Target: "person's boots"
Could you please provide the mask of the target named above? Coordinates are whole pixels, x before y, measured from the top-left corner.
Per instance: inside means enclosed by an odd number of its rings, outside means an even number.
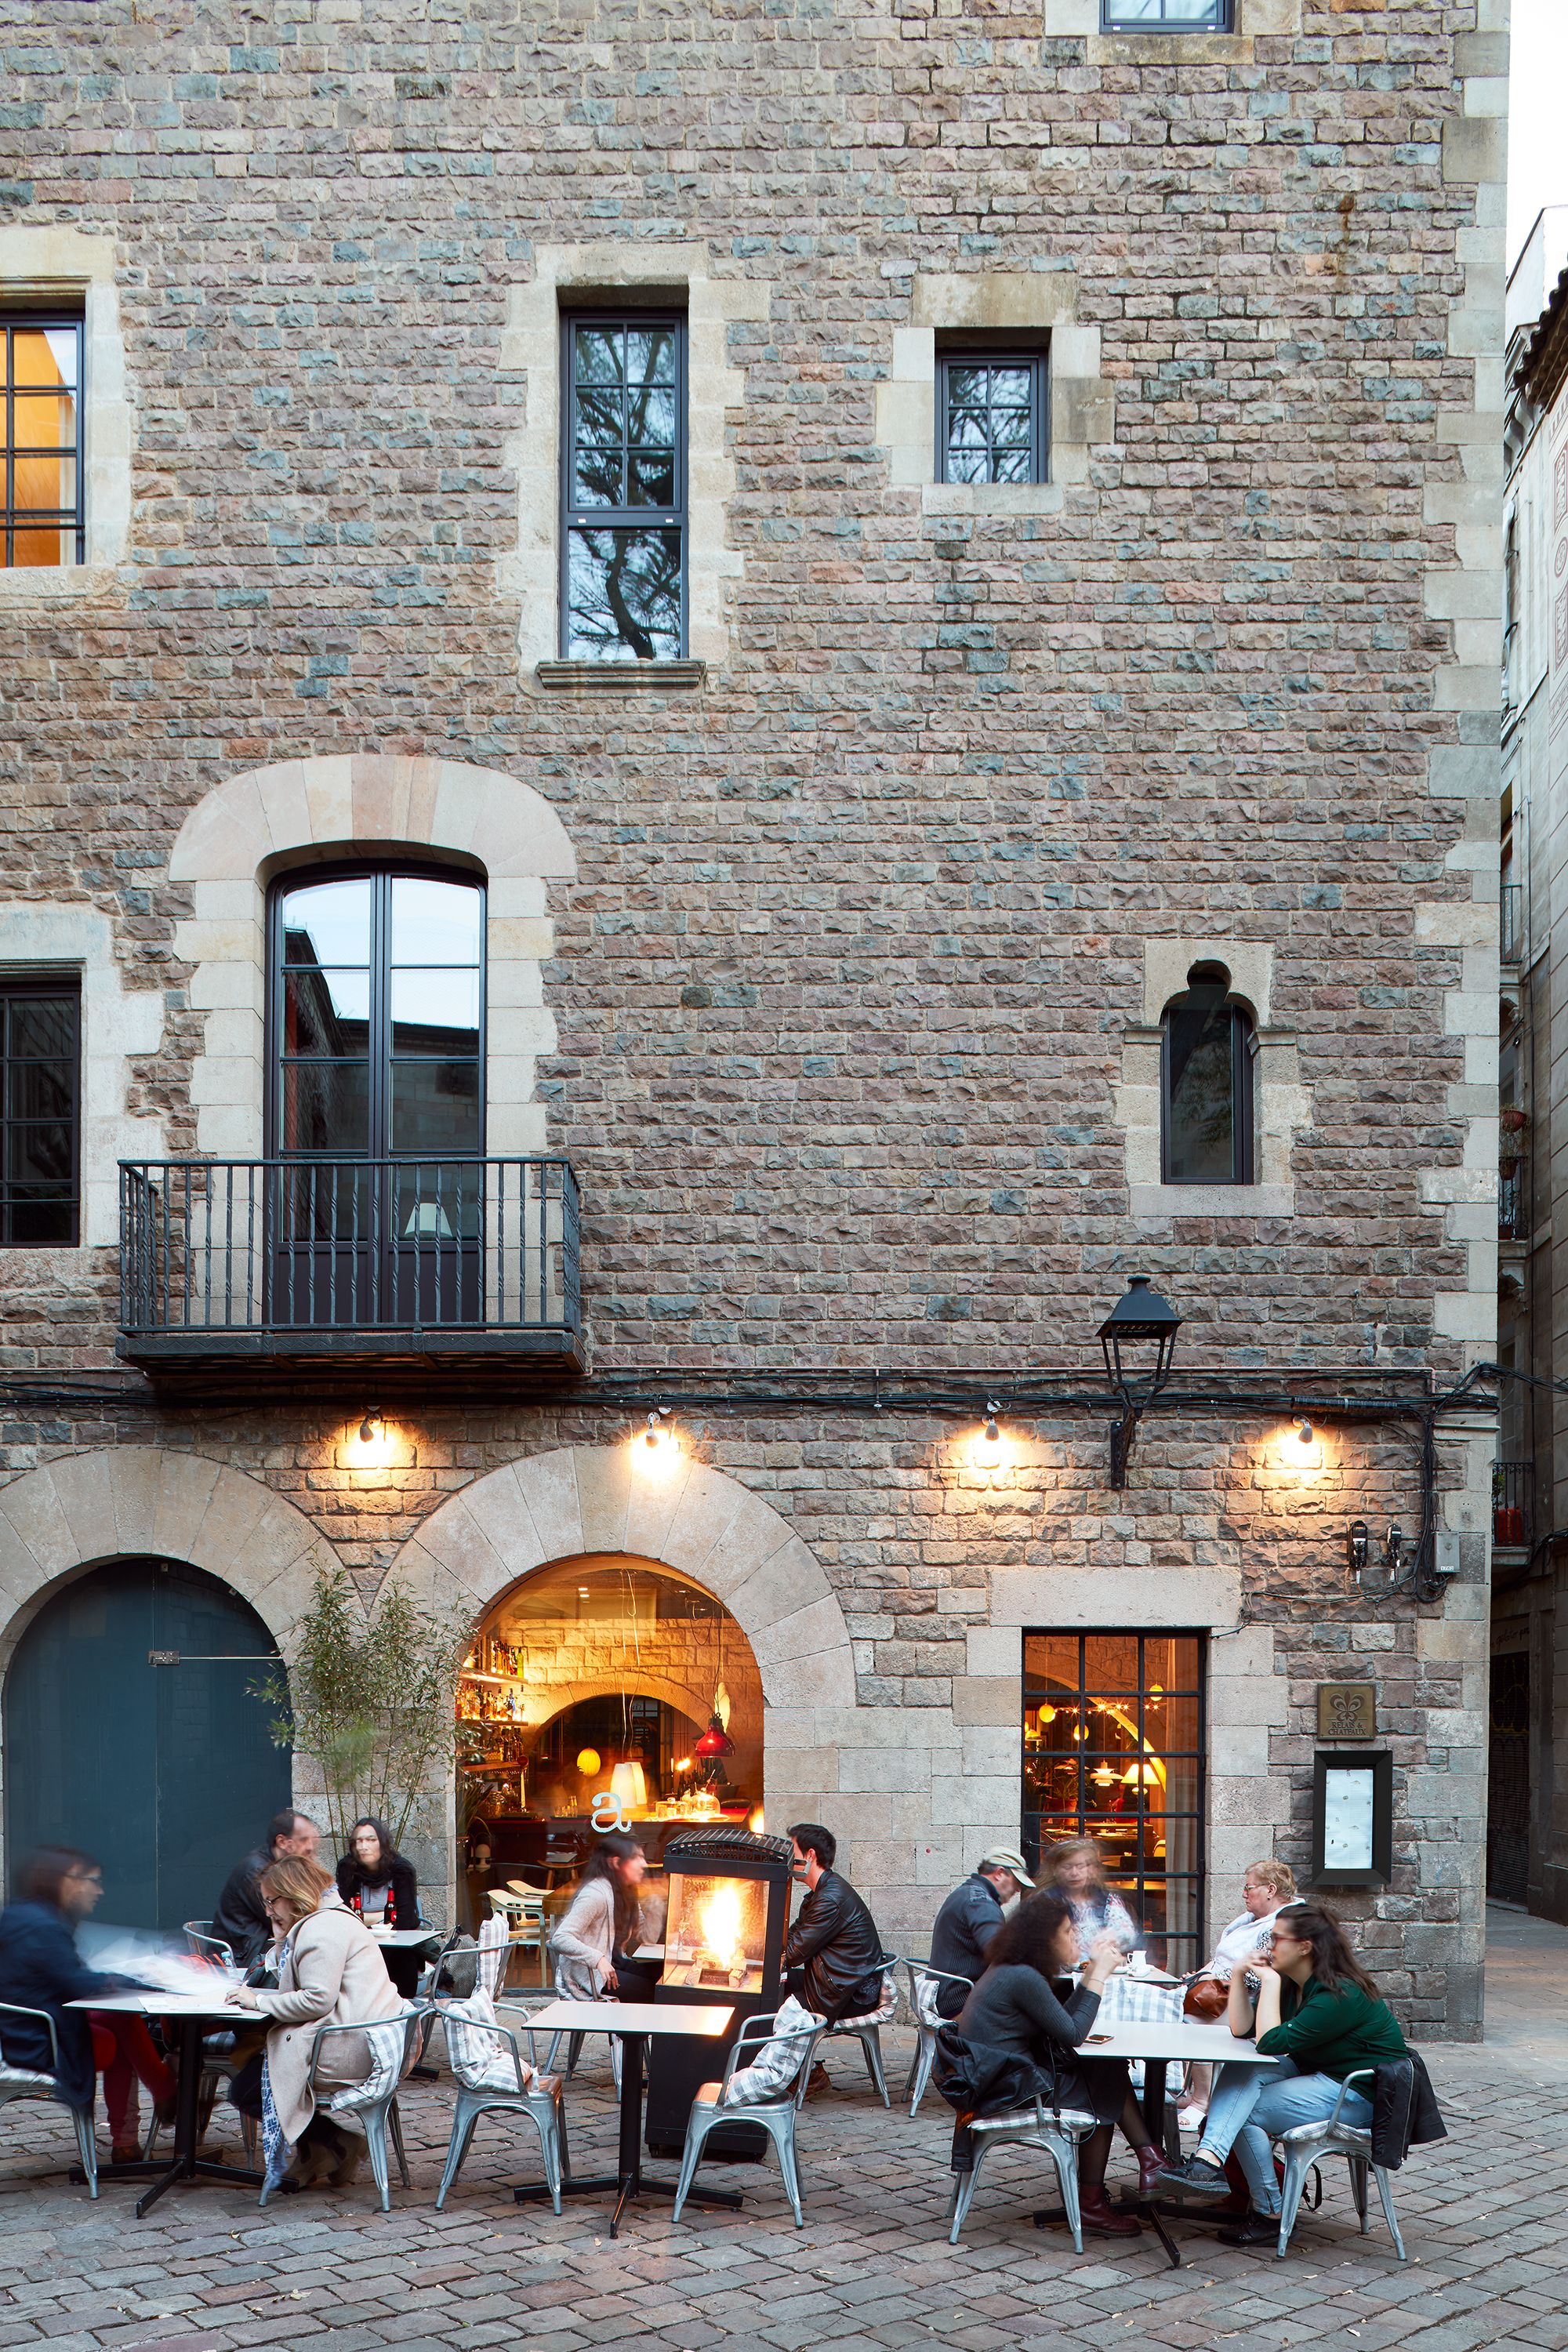
[[[1089,2234],[1125,2237],[1142,2234],[1142,2225],[1135,2215],[1111,2207],[1108,2202],[1103,2184],[1080,2188],[1080,2212],[1083,2230]]]
[[[1163,2161],[1161,2150],[1151,2143],[1136,2151],[1139,2168],[1139,2188],[1141,2198],[1149,2199],[1156,2193],[1156,2179]]]

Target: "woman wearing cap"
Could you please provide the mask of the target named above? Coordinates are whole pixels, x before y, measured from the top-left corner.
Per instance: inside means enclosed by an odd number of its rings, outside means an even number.
[[[930,1964],[933,1970],[959,1981],[939,1984],[934,2001],[939,2015],[956,2019],[966,1997],[966,1987],[976,1981],[985,1967],[988,1948],[1004,1922],[1005,1909],[1034,1885],[1026,1863],[1017,1852],[998,1845],[982,1856],[974,1871],[945,1898],[933,1925]]]

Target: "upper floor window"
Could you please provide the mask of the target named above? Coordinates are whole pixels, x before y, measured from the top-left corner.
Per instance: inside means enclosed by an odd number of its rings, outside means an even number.
[[[1256,1031],[1248,1011],[1229,995],[1230,974],[1222,963],[1198,963],[1189,971],[1187,990],[1167,1004],[1163,1018],[1161,1102],[1163,1181],[1174,1185],[1246,1185],[1254,1181],[1254,1066],[1257,1051]]]
[[[687,565],[686,327],[680,316],[632,312],[620,316],[577,313],[565,318],[563,655],[570,660],[620,661],[682,658],[686,648]]]
[[[79,1086],[79,989],[74,978],[0,979],[0,1244],[10,1246],[75,1245],[78,1236]]]
[[[1101,26],[1103,31],[1228,32],[1234,27],[1234,0],[1101,0]]]
[[[484,893],[479,885],[429,874],[375,871],[321,877],[316,870],[279,887],[274,895],[271,1150],[283,1157],[322,1156],[373,1160],[480,1155],[484,1149],[483,1028]]]
[[[82,317],[65,313],[15,311],[0,315],[5,363],[4,564],[6,569],[74,566],[86,562],[86,521],[83,497],[82,401]]]
[[[1047,371],[1044,354],[1026,352],[963,350],[938,355],[938,479],[952,484],[1028,484],[1047,480]]]

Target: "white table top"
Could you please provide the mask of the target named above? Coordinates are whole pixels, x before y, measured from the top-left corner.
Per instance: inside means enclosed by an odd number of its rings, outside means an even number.
[[[529,2016],[529,2028],[534,2032],[597,2032],[645,2034],[686,2034],[719,2039],[727,2032],[734,2014],[732,2006],[688,2003],[642,2003],[559,2000]]]
[[[1277,2060],[1259,2053],[1252,2041],[1237,2038],[1225,2024],[1185,2020],[1171,2023],[1114,2022],[1101,2032],[1092,2028],[1088,2038],[1077,2046],[1082,2057],[1197,2063],[1232,2063],[1271,2067]]]
[[[381,1932],[370,1928],[374,1941],[381,1948],[393,1949],[411,1948],[433,1940],[440,1941],[445,1940],[436,1929],[423,1927]]]
[[[149,1988],[134,1991],[123,1991],[71,2001],[65,2005],[73,2010],[178,2017],[219,2018],[235,2021],[246,2012],[229,2004],[226,1997],[227,1982],[218,1984],[210,1997],[201,1997]]]

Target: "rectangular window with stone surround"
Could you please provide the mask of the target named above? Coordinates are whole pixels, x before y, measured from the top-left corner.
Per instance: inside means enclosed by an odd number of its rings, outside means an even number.
[[[0,314],[4,343],[4,568],[58,568],[81,564],[86,559],[82,415],[83,319],[81,312],[12,310]]]
[[[1226,33],[1232,29],[1234,19],[1233,0],[1101,0],[1101,30],[1108,32],[1195,32]]]
[[[942,349],[939,341],[937,365],[937,480],[952,484],[1036,484],[1047,480],[1047,362],[1043,352],[1016,349]]]
[[[1024,1640],[1022,1834],[1026,1857],[1044,1861],[1051,1846],[1071,1838],[1092,1841],[1107,1884],[1130,1911],[1152,1960],[1183,1973],[1204,1959],[1206,1708],[1206,1640],[1196,1632],[1026,1632]]]
[[[687,630],[686,321],[680,314],[634,311],[623,314],[572,312],[563,317],[563,657],[576,661],[618,662],[680,659],[685,656]]]
[[[79,1093],[79,984],[73,977],[0,978],[0,1245],[11,1247],[74,1246],[78,1239]]]

